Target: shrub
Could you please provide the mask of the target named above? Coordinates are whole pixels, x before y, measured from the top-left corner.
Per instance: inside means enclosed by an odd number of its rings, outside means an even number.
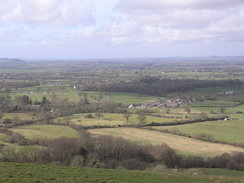
[[[121,160],[123,161],[119,162],[119,164],[122,168],[130,170],[145,170],[147,167],[148,166],[146,162],[140,161],[137,159],[127,159],[125,160]]]
[[[8,118],[7,118],[3,120],[3,124],[11,124],[12,122],[12,120]]]
[[[213,141],[214,139],[212,134],[199,133],[201,134],[197,134],[196,137],[197,138],[202,140]]]
[[[88,114],[83,117],[87,118],[94,118],[92,114]]]

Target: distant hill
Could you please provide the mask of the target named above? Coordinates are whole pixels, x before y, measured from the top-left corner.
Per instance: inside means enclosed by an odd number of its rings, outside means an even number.
[[[14,62],[21,63],[25,63],[26,61],[20,59],[14,58],[0,58],[0,62],[7,62],[10,63],[8,62],[16,63]]]

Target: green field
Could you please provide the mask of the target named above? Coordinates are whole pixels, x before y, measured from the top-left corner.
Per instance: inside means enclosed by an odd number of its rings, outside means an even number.
[[[177,135],[155,131],[143,129],[133,128],[110,128],[108,129],[92,129],[87,131],[91,133],[91,134],[95,136],[106,135],[110,135],[118,137],[122,137],[126,139],[130,140],[143,144],[152,144],[156,145],[164,143],[166,143],[172,148],[178,152],[178,153],[186,155],[195,155],[205,157],[210,157],[222,154],[228,152],[232,152],[236,151],[240,152],[244,152],[244,148],[241,148],[229,145],[220,144],[207,142],[191,138],[179,136]]]
[[[71,128],[66,126],[50,125],[30,125],[26,126],[22,126],[10,129],[11,131],[16,132],[22,135],[27,138],[32,139],[36,139],[40,138],[42,139],[65,137],[77,137],[79,136],[78,132]]]
[[[149,103],[154,101],[158,98],[157,97],[146,95],[132,93],[120,92],[103,92],[89,91],[87,92],[88,96],[98,96],[102,95],[104,99],[107,99],[116,102],[129,105],[133,103]]]
[[[220,99],[226,99],[222,101],[230,101],[227,99],[240,96],[241,95],[219,95],[218,93],[222,92],[231,91],[236,91],[240,92],[244,91],[244,88],[242,87],[207,87],[205,88],[196,88],[193,90],[184,92],[184,95],[193,96],[201,96],[199,95],[206,96],[216,96],[218,100]]]
[[[4,119],[8,119],[7,118],[12,120],[17,119],[21,121],[27,120],[31,120],[36,118],[36,117],[30,114],[26,113],[4,113],[4,116],[3,117],[0,121],[0,123],[2,119],[2,122]]]
[[[23,146],[17,144],[13,144],[5,142],[0,142],[1,147],[0,150],[0,157],[1,161],[13,161],[13,159],[19,156],[26,157],[27,157],[33,161],[35,160],[35,154],[44,148],[46,148],[45,147],[37,145],[33,145]],[[1,174],[0,176],[1,178]]]
[[[197,169],[197,173],[198,172],[201,174],[207,175],[222,176],[238,177],[239,177],[243,179],[244,179],[244,176],[243,171],[239,171],[231,170],[224,169],[210,168],[203,168],[205,169],[201,168],[203,169]],[[190,168],[189,170],[191,170]],[[193,170],[195,170],[194,168]]]
[[[1,133],[0,134],[0,142],[3,141],[5,141],[9,139],[10,137],[8,135]]]
[[[86,118],[85,116],[89,114],[76,114],[69,117],[70,118],[68,121],[73,124],[85,126],[94,126],[98,125],[103,126],[114,126],[126,124],[131,125],[135,125],[139,124],[138,115],[136,114],[131,114],[131,116],[127,122],[123,115],[124,114],[108,113],[102,113],[102,115],[99,120],[99,118],[97,118],[95,113],[88,113],[90,114],[94,117],[92,118]],[[161,124],[168,123],[173,123],[177,121],[183,121],[184,119],[169,118],[163,117],[158,117],[147,115],[146,114],[146,119],[145,124],[154,123],[163,123]],[[54,120],[53,119],[53,123],[64,123],[66,122],[65,117],[61,117]]]
[[[18,90],[11,93],[11,97],[14,98],[17,96],[22,95],[26,95],[30,97],[33,101],[41,101],[42,97],[44,96],[50,99],[54,96],[55,96],[60,99],[64,99],[66,98],[70,101],[76,102],[80,100],[81,96],[79,96],[79,91],[82,94],[86,93],[89,100],[92,101],[97,100],[100,96],[102,101],[103,100],[109,100],[114,102],[121,103],[127,105],[129,105],[133,103],[149,103],[154,101],[157,100],[157,97],[152,96],[133,93],[115,92],[90,91],[80,91],[76,89],[70,88],[72,87],[52,86],[44,86],[42,87],[34,87],[24,88],[18,89]],[[32,92],[32,94],[29,93]]]
[[[201,106],[206,107],[212,106],[215,107],[219,107],[223,106],[227,107],[236,105],[238,104],[237,102],[223,101],[203,101],[205,102],[201,102],[189,104],[190,106],[195,107]]]
[[[237,118],[244,119],[244,105],[239,105],[241,106],[233,107],[226,108],[226,113],[232,118]],[[239,113],[241,112],[241,114],[237,114]]]
[[[159,173],[141,172],[136,171],[116,170],[97,169],[89,168],[67,167],[56,166],[46,165],[18,163],[0,163],[0,182],[3,183],[45,183],[82,183],[80,182],[89,183],[153,183],[163,183],[161,182],[170,183],[221,183],[240,183],[244,182],[240,172],[238,171],[221,170],[219,169],[210,175],[207,173],[205,174],[203,173],[195,175],[188,173],[163,172]],[[201,172],[208,172],[202,169]],[[226,174],[229,175],[230,174],[232,176],[227,177]]]
[[[225,108],[225,112],[224,114],[229,116],[230,118],[243,119],[244,119],[244,105],[238,105],[240,106],[232,107],[227,107]],[[220,108],[218,107],[194,107],[191,109],[202,112],[209,114],[209,113],[213,113],[220,114]]]
[[[185,135],[189,135],[194,137],[198,137],[200,133],[201,134],[204,134],[209,135],[215,140],[226,142],[235,143],[244,143],[244,121],[234,121],[230,120],[228,121],[213,121],[197,123],[173,126],[172,126],[150,127],[152,128],[160,130],[167,130],[174,133],[180,133]]]

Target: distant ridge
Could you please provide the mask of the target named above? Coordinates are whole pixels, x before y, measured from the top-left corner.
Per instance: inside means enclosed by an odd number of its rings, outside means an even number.
[[[0,62],[19,62],[17,63],[22,62],[23,63],[27,61],[24,60],[15,58],[0,58]]]

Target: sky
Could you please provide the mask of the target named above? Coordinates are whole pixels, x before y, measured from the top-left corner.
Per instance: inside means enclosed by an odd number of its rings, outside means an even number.
[[[138,57],[169,57],[202,56],[244,56],[244,0],[0,0],[0,57],[23,58],[45,58],[68,59],[93,58],[115,58]]]

